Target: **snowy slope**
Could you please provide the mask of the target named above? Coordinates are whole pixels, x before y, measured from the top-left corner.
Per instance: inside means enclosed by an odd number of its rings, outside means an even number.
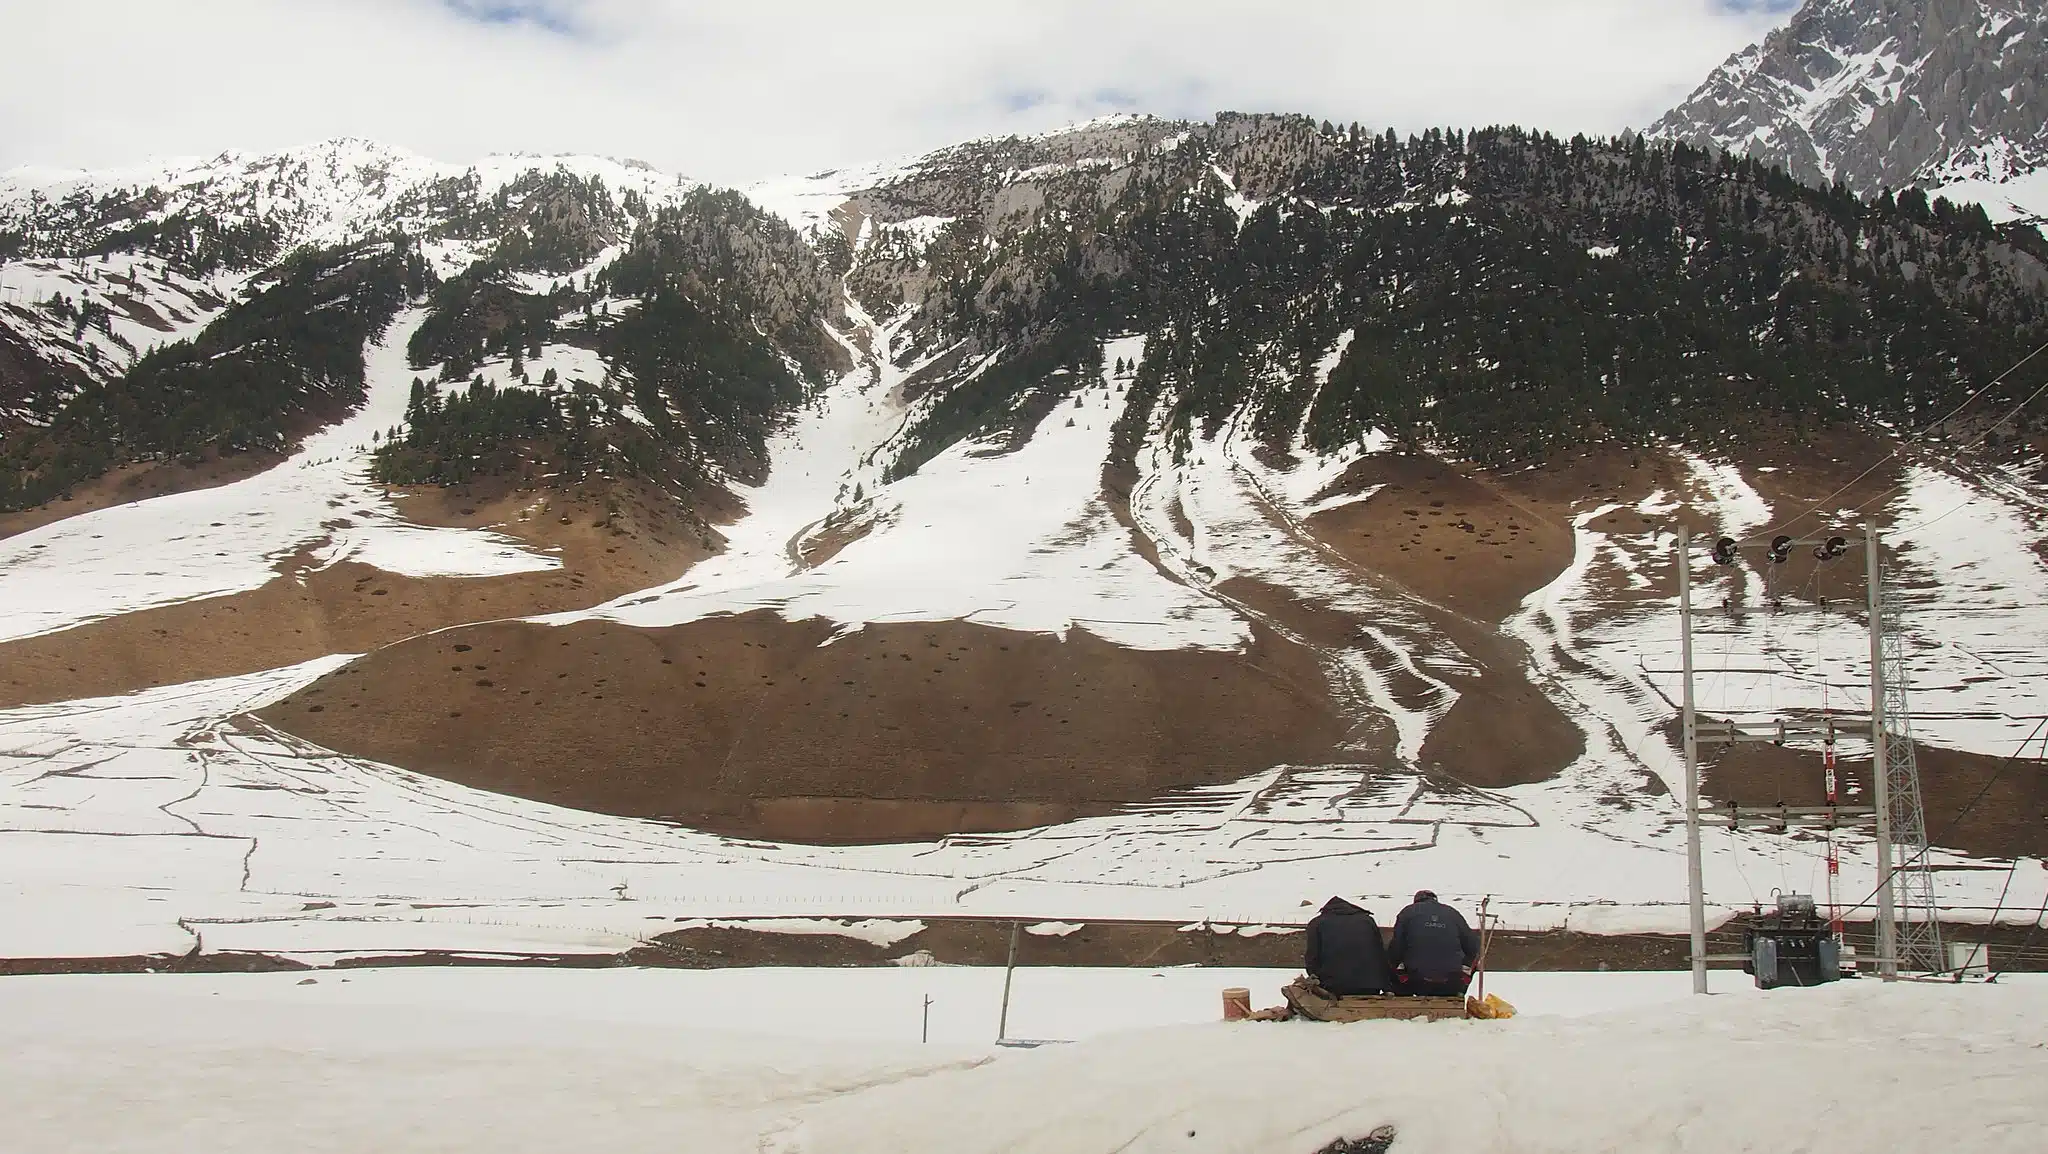
[[[770,449],[772,458],[790,462],[747,496],[751,514],[728,533],[728,550],[667,587],[638,593],[585,613],[553,618],[559,622],[597,617],[645,627],[674,625],[716,614],[771,607],[790,620],[824,617],[847,629],[874,622],[963,620],[1022,631],[1062,634],[1077,627],[1133,648],[1236,648],[1250,640],[1241,620],[1155,571],[1135,551],[1098,491],[1112,423],[1127,384],[1106,376],[1046,416],[1025,448],[999,457],[973,442],[956,445],[912,476],[881,489],[874,451],[904,422],[899,383],[917,367],[893,363],[895,329],[878,331],[884,351],[873,376],[858,368],[814,402]],[[819,566],[806,568],[794,554],[803,541],[835,512],[873,530]],[[1139,353],[1143,341],[1111,342],[1104,364]]]
[[[911,220],[940,221],[979,211],[998,190],[1020,183],[1040,182],[1080,168],[1121,166],[1144,148],[1167,148],[1189,125],[1145,115],[1116,114],[1093,119],[1041,134],[982,138],[912,157],[760,182],[745,191],[750,200],[811,238],[836,228],[834,213],[851,207],[859,229],[869,220],[898,224]],[[858,244],[866,233],[859,231],[845,239]]]
[[[761,608],[854,630],[873,622],[969,620],[1031,632],[1086,630],[1128,647],[1237,649],[1254,621],[1287,628],[1216,586],[1249,575],[1367,623],[1350,646],[1315,646],[1363,750],[1353,764],[1286,766],[1065,825],[922,844],[828,849],[737,840],[497,796],[326,751],[236,719],[346,663],[346,655],[252,676],[0,713],[0,861],[0,954],[63,955],[230,949],[331,956],[371,950],[619,951],[676,917],[987,914],[1047,919],[1125,916],[1286,924],[1330,891],[1397,897],[1425,884],[1470,903],[1489,893],[1512,927],[1671,931],[1683,927],[1683,840],[1668,722],[1674,657],[1669,535],[1594,530],[1603,502],[1581,505],[1576,560],[1508,625],[1529,649],[1532,679],[1586,731],[1586,754],[1554,780],[1485,791],[1421,771],[1415,755],[1458,696],[1446,678],[1471,660],[1430,624],[1432,607],[1378,590],[1321,547],[1304,524],[1322,487],[1363,449],[1278,470],[1260,463],[1234,422],[1178,462],[1156,445],[1143,456],[1131,515],[1161,561],[1154,569],[1104,504],[1099,484],[1121,380],[1113,370],[1054,409],[1015,453],[963,443],[908,478],[883,485],[880,453],[905,422],[898,325],[864,321],[876,358],[821,393],[776,439],[768,482],[740,492],[749,511],[726,530],[728,549],[676,582],[551,622],[599,618],[652,627]],[[400,527],[360,476],[362,445],[350,426],[325,434],[292,463],[246,483],[77,518],[17,539],[4,582],[14,635],[271,579],[276,557],[302,548],[438,573],[553,564],[484,535]],[[1890,511],[1913,601],[1921,739],[2002,757],[2035,716],[2036,651],[2048,648],[2048,571],[2029,547],[2041,537],[2026,515],[1932,471],[1914,474]],[[1846,620],[1772,628],[1761,611],[1752,631],[1702,638],[1703,710],[1854,708],[1860,631]],[[1824,890],[1822,844],[1746,830],[1709,836],[1706,884],[1720,918],[1778,889]],[[2028,858],[2003,869],[1943,874],[1941,902],[1958,919],[2026,918],[2037,908],[2048,874]],[[1645,499],[1645,511],[1668,511],[1683,496],[1732,533],[1757,529],[1770,511],[1738,469],[1693,457],[1686,493]],[[368,430],[403,402],[405,318],[373,356]],[[1842,896],[1853,902],[1875,884],[1867,839],[1843,834]],[[851,524],[867,531],[828,560],[806,564],[805,542]],[[1142,359],[1136,338],[1111,342],[1104,364]],[[1790,667],[1774,680],[1723,671],[1773,662]],[[1833,699],[1800,670],[1824,662]],[[1988,661],[2011,675],[1995,684],[1976,674]],[[1975,551],[1958,556],[1949,531],[1962,531]]]
[[[373,438],[401,422],[414,374],[406,363],[405,345],[424,315],[415,309],[394,323],[382,341],[366,349],[366,403],[349,418],[306,438],[295,455],[266,472],[233,484],[157,497],[65,519],[0,541],[0,640],[35,636],[121,613],[253,589],[277,578],[303,550],[300,567],[321,568],[349,559],[412,576],[481,576],[542,570],[560,565],[497,533],[412,525],[401,517],[383,487],[369,483],[368,468]]]
[[[282,228],[282,247],[339,245],[391,226],[424,232],[439,223],[417,200],[424,188],[438,181],[476,177],[475,198],[486,201],[523,174],[561,171],[581,179],[599,178],[617,199],[630,189],[654,204],[698,184],[638,162],[591,156],[494,155],[469,165],[433,161],[386,145],[357,138],[338,138],[271,153],[224,152],[214,158],[168,160],[124,169],[78,170],[19,168],[0,175],[0,227],[21,227],[52,244],[63,240],[51,230],[50,209],[124,194],[147,199],[150,207],[142,219],[161,219],[176,214],[203,215],[221,223],[269,222]]]
[[[0,263],[0,322],[11,328],[48,362],[70,366],[95,379],[106,379],[130,366],[135,358],[160,344],[192,338],[239,293],[248,275],[223,271],[199,278],[180,271],[158,257],[132,253],[116,253],[95,257],[53,257]],[[54,297],[67,302],[63,311],[49,307]]]

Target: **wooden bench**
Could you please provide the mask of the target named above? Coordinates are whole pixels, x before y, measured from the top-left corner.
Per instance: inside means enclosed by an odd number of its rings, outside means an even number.
[[[1282,989],[1283,995],[1295,1016],[1326,1022],[1351,1022],[1377,1020],[1422,1020],[1461,1019],[1468,1017],[1467,1000],[1461,996],[1446,997],[1385,995],[1339,996],[1330,995],[1311,979],[1303,976]]]

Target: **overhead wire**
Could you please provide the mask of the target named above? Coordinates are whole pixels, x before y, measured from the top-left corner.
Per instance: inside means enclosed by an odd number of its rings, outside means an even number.
[[[2043,900],[2022,944],[2013,954],[2014,960],[2030,960],[2033,956],[2031,952],[2034,937],[2041,927],[2044,920],[2048,920],[2048,886],[2044,886]],[[2009,970],[2010,966],[1990,974],[1988,980],[1993,980],[2001,974]]]
[[[1921,429],[1910,441],[1917,441],[1957,416],[1966,408],[2044,352],[2048,352],[2048,342],[2044,342],[1996,377],[1979,388],[1946,413]],[[1903,444],[1893,448],[1858,474],[1799,513],[1785,519],[1765,532],[1765,536],[1775,535],[1788,526],[1815,512],[1827,503],[1847,492],[1871,474],[1899,457]],[[1986,433],[1994,429],[2048,389],[2048,383],[2016,407],[2004,418],[1987,427]],[[1890,496],[1904,486],[1896,486],[1855,508],[1859,513],[1872,501]],[[1976,441],[1964,448],[1974,447]],[[1976,440],[1981,443],[1983,434]]]
[[[1926,844],[1896,867],[1900,870],[1912,868],[1929,852],[1934,844],[1946,838],[1988,793],[2008,768],[2020,761],[2026,749],[2048,726],[2048,716],[2043,716],[2012,754],[2005,758],[1974,796],[1950,819],[1939,836],[1930,836]],[[1886,882],[1882,880],[1860,901],[1846,908],[1844,912],[1865,909],[1884,888]],[[2044,745],[2044,753],[2048,753],[2048,745]],[[1880,862],[1880,874],[1884,873]]]
[[[1997,421],[1992,423],[1977,439],[1956,451],[1963,452],[1976,447],[1998,426],[2010,420],[2029,404],[2048,392],[2048,381],[2044,381],[2041,386]],[[1945,519],[1970,503],[1977,495],[1973,492],[1970,497],[1941,514],[1895,532],[1910,532],[1925,528]]]

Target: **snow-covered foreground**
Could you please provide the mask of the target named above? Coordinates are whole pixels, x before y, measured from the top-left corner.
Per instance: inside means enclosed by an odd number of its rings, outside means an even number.
[[[952,915],[1065,919],[1124,917],[1296,925],[1331,893],[1364,895],[1387,911],[1424,884],[1469,905],[1488,893],[1509,927],[1676,931],[1684,927],[1683,844],[1666,805],[1597,805],[1588,775],[1496,792],[1449,789],[1404,772],[1354,767],[1280,768],[1235,785],[1195,790],[1117,815],[1006,835],[959,836],[934,844],[821,848],[728,839],[649,821],[602,816],[484,792],[323,750],[234,718],[288,693],[347,660],[338,656],[282,670],[109,698],[0,711],[0,957],[108,956],[195,950],[271,952],[319,959],[431,949],[501,953],[613,953],[697,917],[914,917]],[[1720,918],[1777,888],[1815,890],[1821,879],[1817,847],[1747,832],[1718,841],[1708,864],[1708,890]],[[1973,871],[1943,876],[1942,903],[1957,918],[1987,917],[2007,875]],[[2003,919],[2032,918],[2048,882],[2037,862],[2015,865]],[[1844,895],[1867,892],[1874,876],[1863,846],[1849,845],[1843,864]]]
[[[2037,1089],[2047,1071],[2048,985],[2030,978],[1967,986],[1857,983],[1763,994],[1717,972],[1717,998],[1692,999],[1680,974],[1499,974],[1492,984],[1524,1012],[1506,1023],[1227,1024],[1217,1022],[1220,987],[1246,984],[1266,1004],[1286,975],[1272,971],[1019,970],[1011,1000],[1010,1036],[1079,1041],[1020,1051],[992,1047],[1003,978],[1000,970],[715,971],[367,970],[318,974],[49,977],[0,979],[0,1101],[13,1151],[43,1151],[678,1150],[704,1152],[1218,1151],[1299,1154],[1391,1124],[1403,1149],[1486,1151],[1868,1150],[1925,1147],[1964,1152],[2034,1150],[2048,1114]],[[917,1042],[929,996],[931,1043]]]
[[[0,541],[0,641],[47,633],[123,613],[257,588],[280,576],[281,563],[305,549],[312,569],[351,559],[402,575],[459,577],[499,575],[557,568],[560,563],[496,532],[410,525],[367,473],[374,437],[401,423],[414,373],[406,363],[405,345],[426,314],[416,309],[399,317],[382,340],[366,348],[367,401],[352,417],[308,437],[292,458],[261,474],[233,484],[158,497],[76,516]]]

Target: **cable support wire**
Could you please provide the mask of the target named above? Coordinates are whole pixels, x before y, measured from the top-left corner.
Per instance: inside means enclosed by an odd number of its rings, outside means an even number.
[[[1930,838],[1926,846],[1907,861],[1900,864],[1900,869],[1909,868],[1926,855],[1933,843],[1951,836],[1959,824],[1989,792],[2008,768],[2022,760],[2025,749],[2035,741],[2048,726],[2048,717],[2043,717],[2014,751],[2004,759],[1973,797],[1950,819],[1939,838]],[[1844,908],[1844,914],[1869,907],[1883,887],[1883,883],[1875,887],[1860,901]]]
[[[2048,349],[2048,342],[2044,342],[2006,370],[1978,389],[1949,411],[1924,427],[1906,443],[1917,442],[1951,419]],[[1824,505],[1847,492],[1871,474],[1900,456],[1902,446],[1892,449],[1850,480],[1814,503],[1800,513],[1785,519],[1762,535],[1769,537],[1818,510]],[[2048,389],[2047,383],[2000,420],[1987,428],[1986,433],[2008,420]],[[1896,493],[1902,486],[1894,487],[1856,507],[1857,513],[1873,502]],[[1978,439],[1957,452],[1973,447],[1984,438],[1981,434]]]

